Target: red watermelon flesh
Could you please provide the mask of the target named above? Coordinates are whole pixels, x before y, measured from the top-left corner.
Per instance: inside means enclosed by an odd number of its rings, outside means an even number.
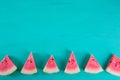
[[[115,55],[114,54],[108,64],[107,69],[106,67],[106,71],[114,75],[119,76],[120,76],[120,59]]]
[[[5,58],[0,62],[0,75],[8,75],[16,71],[17,69],[17,67],[15,65],[8,56],[3,57]]]
[[[59,72],[59,70],[55,61],[54,57],[52,55],[48,60],[43,70],[43,72],[50,73],[50,74],[53,73]]]
[[[94,57],[93,55],[91,56],[90,57],[85,68],[85,72],[91,73],[95,73],[93,74],[98,73],[103,71],[103,70],[99,63],[97,61]]]
[[[30,54],[22,69],[21,72],[21,73],[26,74],[33,74],[37,73],[36,65],[34,59],[33,55],[32,54],[31,52]]]
[[[73,52],[72,52],[69,59],[64,72],[68,74],[73,74],[81,72],[80,71],[80,70],[75,57]]]

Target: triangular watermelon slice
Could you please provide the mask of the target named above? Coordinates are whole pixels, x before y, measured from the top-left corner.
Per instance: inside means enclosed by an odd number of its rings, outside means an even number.
[[[55,61],[54,57],[52,56],[51,55],[47,62],[43,70],[43,72],[49,73],[50,74],[59,72],[59,70]]]
[[[8,56],[3,57],[5,58],[0,62],[0,75],[7,75],[11,74],[17,70],[17,67],[15,65]]]
[[[68,74],[73,74],[81,72],[80,71],[80,70],[75,57],[73,52],[72,52],[69,59],[64,72]]]
[[[93,55],[91,55],[89,59],[85,68],[85,72],[91,73],[95,74],[103,71],[102,67],[100,65]]]
[[[31,52],[23,67],[21,71],[21,73],[26,74],[33,74],[37,73],[36,65],[34,60],[34,56],[33,58],[32,52]]]
[[[106,67],[106,71],[114,75],[119,76],[120,76],[120,59],[115,55],[114,54],[108,64],[107,69]]]

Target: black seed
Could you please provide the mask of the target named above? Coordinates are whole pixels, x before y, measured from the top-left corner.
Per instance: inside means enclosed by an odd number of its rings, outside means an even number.
[[[29,59],[28,62],[32,63],[32,61],[33,60]]]
[[[31,63],[32,63],[31,59],[30,62]]]
[[[53,58],[50,60],[55,60]]]
[[[91,60],[94,61],[94,59]]]
[[[73,65],[73,61],[71,64]]]
[[[70,63],[70,59],[68,62]]]
[[[118,62],[119,64],[120,66],[120,61]]]
[[[117,64],[115,64],[115,67],[117,67]]]
[[[74,59],[71,59],[72,62],[74,62]]]
[[[7,63],[7,60],[5,58],[4,62]]]
[[[112,61],[111,59],[109,63],[112,63]]]
[[[120,62],[119,61],[115,63],[115,67],[116,67],[120,66]]]

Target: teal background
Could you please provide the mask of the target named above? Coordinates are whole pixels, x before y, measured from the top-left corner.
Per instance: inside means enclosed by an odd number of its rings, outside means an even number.
[[[0,0],[0,59],[2,60],[5,55],[9,55],[13,61],[18,67],[17,71],[11,75],[7,76],[0,76],[1,80],[37,80],[119,80],[120,78],[109,74],[104,71],[102,73],[93,75],[94,74],[89,74],[84,72],[83,70],[87,60],[90,54],[93,54],[104,69],[110,58],[113,53],[119,56],[120,58],[120,1],[118,0]],[[28,56],[30,51],[32,51],[35,58],[36,64],[38,69],[38,73],[34,75],[28,76],[30,75],[24,75],[19,73],[22,67]],[[63,72],[65,67],[66,63],[71,51],[74,51],[79,65],[80,65],[81,71],[79,74],[71,75],[66,74]],[[50,75],[48,74],[43,73],[42,70],[47,60],[51,54],[54,55],[56,61],[61,71],[59,73]]]

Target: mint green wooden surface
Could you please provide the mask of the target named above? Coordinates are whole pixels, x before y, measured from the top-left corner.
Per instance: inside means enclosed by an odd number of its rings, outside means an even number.
[[[2,59],[6,54],[10,56],[14,63],[18,66],[18,70],[16,72],[9,76],[3,76],[5,77],[0,76],[0,80],[119,80],[120,78],[109,74],[104,71],[102,73],[93,75],[94,74],[89,74],[84,72],[83,70],[87,60],[88,60],[89,54],[93,54],[99,62],[104,69],[105,69],[107,63],[113,53],[114,53],[120,57],[120,1],[118,0],[0,0],[0,57],[1,61]],[[30,51],[32,51],[35,58],[36,64],[37,64],[38,72],[37,74],[29,76],[27,75],[23,75],[19,73],[22,67],[28,56]],[[79,65],[80,65],[81,71],[79,74],[72,75],[64,74],[64,69],[68,58],[70,54],[70,51],[74,51]],[[50,54],[54,55],[55,58],[59,68],[61,69],[60,73],[49,75],[42,72],[42,70],[48,58],[49,58]]]

